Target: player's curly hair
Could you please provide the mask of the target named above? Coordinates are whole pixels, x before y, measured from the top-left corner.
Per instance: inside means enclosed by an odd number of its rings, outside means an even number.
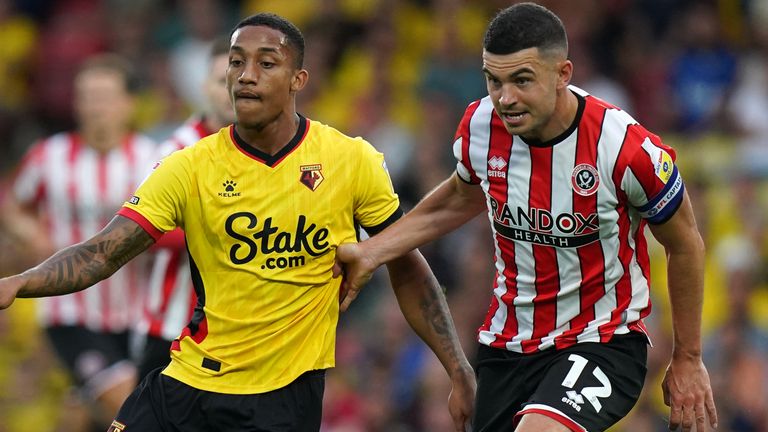
[[[567,53],[568,47],[566,32],[563,24],[559,17],[546,8],[534,3],[526,2],[513,5],[499,12],[491,21],[485,34],[483,46],[487,52],[500,55],[510,54],[528,48],[538,48],[542,51],[559,50]]]
[[[260,13],[245,18],[237,24],[230,34],[230,40],[235,31],[243,27],[250,26],[265,26],[281,32],[285,35],[289,46],[294,50],[296,54],[295,65],[297,69],[301,69],[303,65],[305,46],[305,40],[300,30],[292,23],[286,19],[278,15],[271,13]]]

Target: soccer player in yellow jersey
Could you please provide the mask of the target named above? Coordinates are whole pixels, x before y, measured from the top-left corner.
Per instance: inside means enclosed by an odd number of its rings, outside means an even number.
[[[305,86],[309,75],[303,68],[304,37],[293,24],[273,14],[258,14],[240,21],[231,36],[227,84],[235,109],[237,123],[163,159],[111,222],[93,238],[58,252],[40,265],[21,274],[0,280],[0,309],[9,306],[15,298],[59,295],[81,290],[105,278],[153,244],[160,235],[181,226],[186,233],[194,285],[199,300],[192,320],[172,346],[170,366],[150,373],[124,404],[112,425],[110,431],[318,431],[320,423],[325,370],[334,366],[335,333],[338,317],[341,280],[332,277],[336,245],[355,240],[358,225],[374,235],[400,217],[399,203],[384,165],[383,156],[362,139],[346,137],[337,130],[299,115],[295,110],[295,94]],[[461,349],[443,294],[423,257],[416,251],[387,265],[396,295],[408,322],[435,353],[448,372],[453,386],[448,406],[457,431],[463,431],[472,412],[475,387],[474,374]]]

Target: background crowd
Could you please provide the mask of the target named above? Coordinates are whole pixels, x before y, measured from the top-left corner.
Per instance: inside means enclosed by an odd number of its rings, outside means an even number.
[[[37,139],[73,127],[72,78],[82,61],[100,52],[114,52],[128,59],[138,74],[140,89],[134,124],[137,130],[160,142],[205,102],[201,89],[210,44],[246,15],[269,10],[290,19],[304,32],[307,42],[305,66],[311,74],[308,86],[298,97],[298,112],[355,136],[363,136],[382,152],[406,210],[454,169],[451,147],[456,126],[466,104],[487,94],[480,65],[482,35],[490,17],[510,0],[241,0],[0,0],[0,198],[24,153]],[[768,222],[768,15],[768,0],[540,0],[562,18],[569,33],[570,55],[575,65],[574,84],[621,107],[675,148],[707,247],[704,323],[705,354],[719,410],[721,430],[739,432],[768,431]],[[385,431],[398,432],[451,430],[446,401],[450,385],[441,366],[405,323],[383,274],[378,274],[340,321],[336,369],[327,375],[323,432]],[[0,432],[70,431],[65,402],[69,384],[38,327],[33,300],[19,300],[16,306],[0,314]],[[480,220],[422,250],[445,288],[467,355],[474,358],[476,328],[481,324],[491,295],[491,240],[486,223]],[[666,430],[666,410],[661,399],[660,382],[671,343],[661,248],[652,248],[654,312],[648,322],[654,345],[649,351],[649,386],[630,416],[615,431],[650,432]],[[35,264],[24,252],[24,247],[0,233],[0,274],[8,274]]]

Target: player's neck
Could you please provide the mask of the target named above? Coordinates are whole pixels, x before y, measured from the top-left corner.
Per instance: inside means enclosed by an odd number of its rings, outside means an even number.
[[[541,141],[549,141],[559,136],[571,127],[577,115],[579,103],[577,97],[569,88],[564,89],[565,94],[557,100],[554,114],[549,123],[546,134],[542,137]]]
[[[253,125],[247,125],[239,123],[236,125],[238,135],[242,138],[245,143],[262,152],[273,156],[292,140],[298,130],[299,118],[295,112],[287,113],[283,112],[274,119],[263,124]]]
[[[126,130],[114,130],[92,129],[83,128],[79,132],[82,140],[84,144],[96,150],[101,153],[107,153],[112,150],[121,146],[125,138],[130,132]]]

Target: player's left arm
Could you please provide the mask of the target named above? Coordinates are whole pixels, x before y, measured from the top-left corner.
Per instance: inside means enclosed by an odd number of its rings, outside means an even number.
[[[665,249],[667,257],[667,275],[673,325],[673,354],[662,384],[665,402],[671,409],[669,424],[672,431],[681,425],[684,431],[690,430],[695,422],[697,431],[704,431],[707,416],[712,427],[717,427],[717,416],[708,373],[702,360],[701,333],[701,322],[703,298],[703,281],[705,254],[704,244],[697,228],[690,200],[684,191],[682,202],[676,212],[663,224],[649,225],[652,233]]]
[[[386,263],[392,285],[401,310],[410,325],[418,335],[434,352],[449,375],[452,385],[452,389],[449,399],[449,409],[456,431],[465,431],[474,409],[474,400],[476,388],[475,375],[462,349],[443,291],[424,258],[417,249],[403,256]]]

